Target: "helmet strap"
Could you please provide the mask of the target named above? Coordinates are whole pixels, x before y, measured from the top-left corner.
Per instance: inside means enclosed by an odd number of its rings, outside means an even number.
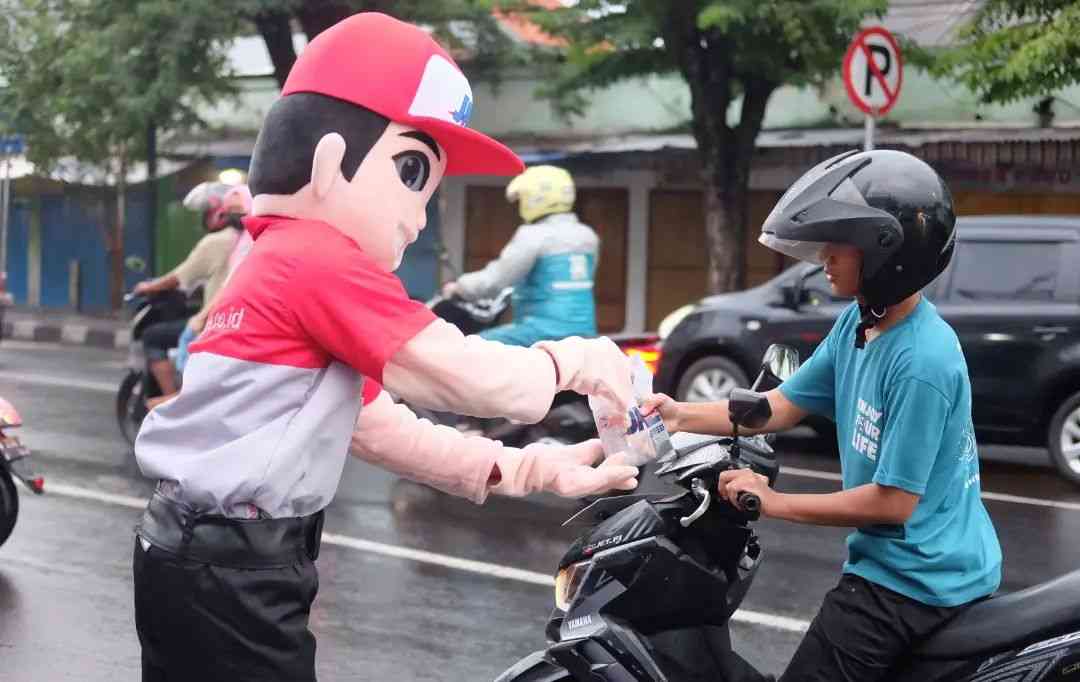
[[[887,315],[887,307],[882,307],[880,313],[871,305],[860,304],[860,321],[856,329],[855,347],[858,349],[864,348],[866,343],[866,332]]]

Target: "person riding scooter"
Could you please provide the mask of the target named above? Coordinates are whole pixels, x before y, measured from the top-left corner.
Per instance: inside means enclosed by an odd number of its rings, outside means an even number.
[[[212,302],[228,274],[228,260],[243,228],[240,220],[245,211],[242,197],[235,196],[227,202],[225,198],[231,187],[220,183],[202,183],[192,189],[184,199],[184,208],[202,213],[202,223],[206,234],[194,247],[182,263],[162,277],[136,284],[134,294],[139,295],[155,294],[176,289],[190,292],[199,284],[205,282],[203,293],[203,306],[197,316],[201,315]],[[176,368],[168,357],[168,349],[178,347],[182,336],[189,327],[190,319],[181,319],[154,324],[144,334],[143,341],[150,364],[150,371],[161,389],[161,397],[146,403],[151,407],[174,395],[179,388],[176,381]]]
[[[946,269],[956,247],[954,206],[948,187],[931,166],[909,154],[891,150],[843,153],[812,168],[785,193],[764,223],[760,243],[794,258],[822,264],[835,296],[855,298],[805,364],[778,388],[766,393],[772,414],[761,431],[790,429],[812,413],[835,421],[843,473],[843,490],[822,495],[774,492],[768,479],[750,469],[732,469],[719,474],[719,494],[738,508],[743,494],[758,496],[761,515],[801,523],[852,528],[847,540],[848,558],[837,587],[829,592],[781,680],[785,682],[867,682],[891,678],[890,671],[917,644],[973,603],[995,593],[1001,581],[1002,553],[995,530],[980,496],[979,458],[973,424],[970,377],[958,336],[920,291]],[[730,436],[729,402],[689,404],[657,395],[642,410],[658,409],[669,430]]]
[[[179,288],[190,293],[199,283],[205,282],[204,307],[211,301],[227,276],[227,262],[240,234],[243,206],[239,197],[227,204],[224,198],[230,187],[221,183],[204,182],[192,189],[182,202],[187,209],[201,212],[203,225],[206,232],[184,261],[167,274],[152,280],[140,282],[133,290],[136,295],[155,294]],[[189,321],[183,318],[158,323],[147,329],[142,339],[149,361],[149,367],[164,396],[170,396],[178,390],[175,367],[168,357],[168,349],[179,346],[179,340]]]
[[[510,182],[506,191],[507,201],[518,203],[519,213],[525,223],[519,227],[498,258],[481,270],[465,274],[444,286],[443,295],[447,297],[457,296],[469,300],[492,297],[506,287],[513,286],[513,322],[480,332],[482,338],[525,347],[542,340],[557,340],[572,336],[596,336],[594,281],[600,239],[592,228],[580,222],[572,211],[575,198],[575,186],[570,173],[561,168],[544,165],[529,168]]]
[[[231,274],[251,249],[254,242],[249,233],[237,224],[240,218],[251,213],[252,198],[248,185],[242,184],[233,187],[224,194],[223,201],[230,220],[234,227],[239,227],[241,232],[223,266],[225,273],[224,279],[213,295],[206,298],[200,311],[189,319],[188,323],[179,339],[178,350],[175,362],[177,371],[182,374],[189,354],[188,348],[204,327],[211,309]]]

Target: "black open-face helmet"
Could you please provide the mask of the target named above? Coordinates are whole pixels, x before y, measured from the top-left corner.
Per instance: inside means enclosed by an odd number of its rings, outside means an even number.
[[[801,260],[820,263],[822,247],[830,243],[853,245],[862,251],[862,268],[859,294],[863,301],[863,319],[856,345],[861,347],[866,329],[890,307],[923,288],[942,272],[950,262],[955,244],[955,216],[951,194],[942,179],[928,164],[909,154],[893,150],[851,151],[821,162],[796,181],[781,198],[764,223],[759,241],[765,246]]]

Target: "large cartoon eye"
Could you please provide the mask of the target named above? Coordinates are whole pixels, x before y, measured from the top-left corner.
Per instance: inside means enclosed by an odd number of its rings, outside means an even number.
[[[418,151],[411,150],[397,154],[393,158],[399,177],[404,185],[411,190],[418,192],[423,190],[430,175],[430,162],[425,154]]]

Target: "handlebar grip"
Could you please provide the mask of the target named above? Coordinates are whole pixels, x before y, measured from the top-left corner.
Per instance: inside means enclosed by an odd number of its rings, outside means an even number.
[[[755,494],[747,492],[740,492],[737,496],[736,500],[739,507],[744,511],[751,514],[759,514],[761,507],[761,502],[759,497]]]

